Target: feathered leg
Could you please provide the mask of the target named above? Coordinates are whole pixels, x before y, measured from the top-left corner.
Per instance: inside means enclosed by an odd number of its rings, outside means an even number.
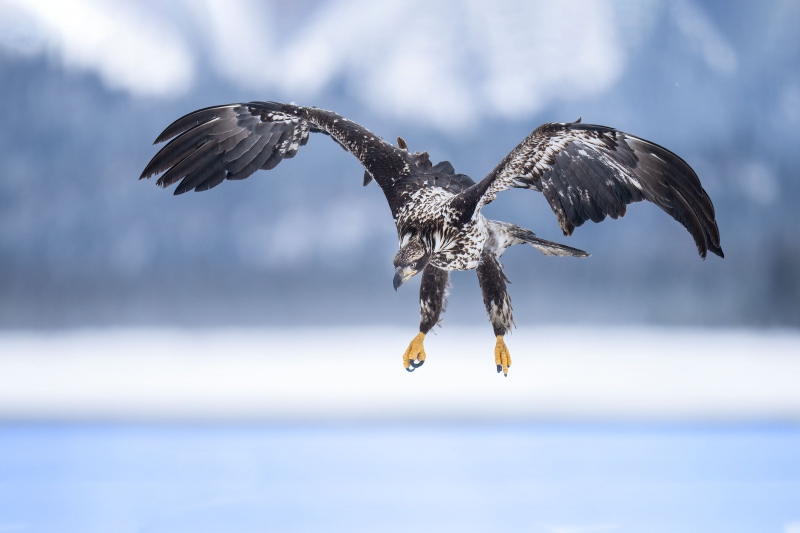
[[[439,322],[441,313],[445,310],[446,302],[446,293],[449,286],[449,272],[435,267],[429,264],[423,269],[420,288],[420,332],[411,342],[403,357],[403,364],[407,371],[412,372],[424,363],[426,357],[423,344],[425,335]]]
[[[501,370],[506,377],[511,363],[511,357],[503,339],[504,335],[513,327],[512,307],[506,286],[508,280],[501,269],[504,269],[493,252],[484,252],[481,262],[477,268],[477,274],[481,288],[486,309],[496,337],[495,358],[498,374]]]

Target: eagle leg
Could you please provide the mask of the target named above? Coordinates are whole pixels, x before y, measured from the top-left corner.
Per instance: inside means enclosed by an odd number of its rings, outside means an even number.
[[[502,335],[496,335],[495,358],[495,362],[498,374],[501,370],[506,377],[512,362],[509,351],[505,343]]]
[[[425,335],[440,321],[440,317],[446,306],[446,295],[449,285],[449,272],[428,264],[423,271],[420,287],[420,331],[410,344],[403,356],[403,364],[407,371],[412,372],[424,363],[426,357],[423,344]]]
[[[424,364],[426,356],[423,343],[425,335],[425,333],[421,332],[414,337],[403,356],[403,363],[404,367],[408,372],[412,372],[417,368]]]
[[[498,374],[501,370],[506,377],[511,361],[510,353],[503,339],[504,335],[509,332],[513,324],[512,308],[506,285],[508,281],[502,270],[502,266],[493,252],[485,251],[477,268],[477,274],[481,288],[485,306],[496,337],[495,356],[495,362]]]

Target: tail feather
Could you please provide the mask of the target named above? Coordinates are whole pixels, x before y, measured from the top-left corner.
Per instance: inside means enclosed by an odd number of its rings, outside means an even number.
[[[582,250],[540,238],[535,235],[532,231],[513,225],[509,225],[508,229],[510,234],[517,239],[520,244],[527,243],[538,250],[545,255],[550,256],[561,256],[588,257],[590,254]]]

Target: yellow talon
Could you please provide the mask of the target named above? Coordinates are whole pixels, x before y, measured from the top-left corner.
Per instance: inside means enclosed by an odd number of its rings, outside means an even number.
[[[504,376],[507,376],[508,370],[512,363],[510,353],[503,339],[503,335],[499,335],[496,337],[495,356],[495,362],[497,366],[497,370],[498,374],[502,370]]]
[[[420,332],[414,338],[405,352],[403,356],[403,363],[404,367],[407,371],[412,372],[424,363],[426,357],[423,344],[425,333]]]

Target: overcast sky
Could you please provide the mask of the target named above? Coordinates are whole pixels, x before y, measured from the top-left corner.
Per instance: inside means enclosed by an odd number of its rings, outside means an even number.
[[[700,7],[688,0],[662,4],[660,0],[625,1],[509,2],[398,0],[334,0],[286,5],[246,0],[226,0],[145,2],[128,0],[0,0],[0,46],[17,54],[46,55],[66,68],[95,72],[109,87],[145,97],[176,98],[197,86],[200,68],[207,67],[219,76],[251,91],[279,91],[307,100],[341,80],[355,97],[378,113],[440,127],[461,128],[479,115],[502,118],[531,114],[556,101],[588,97],[611,89],[623,74],[631,51],[644,39],[657,16],[668,16],[709,69],[731,74],[738,64],[733,48]]]

